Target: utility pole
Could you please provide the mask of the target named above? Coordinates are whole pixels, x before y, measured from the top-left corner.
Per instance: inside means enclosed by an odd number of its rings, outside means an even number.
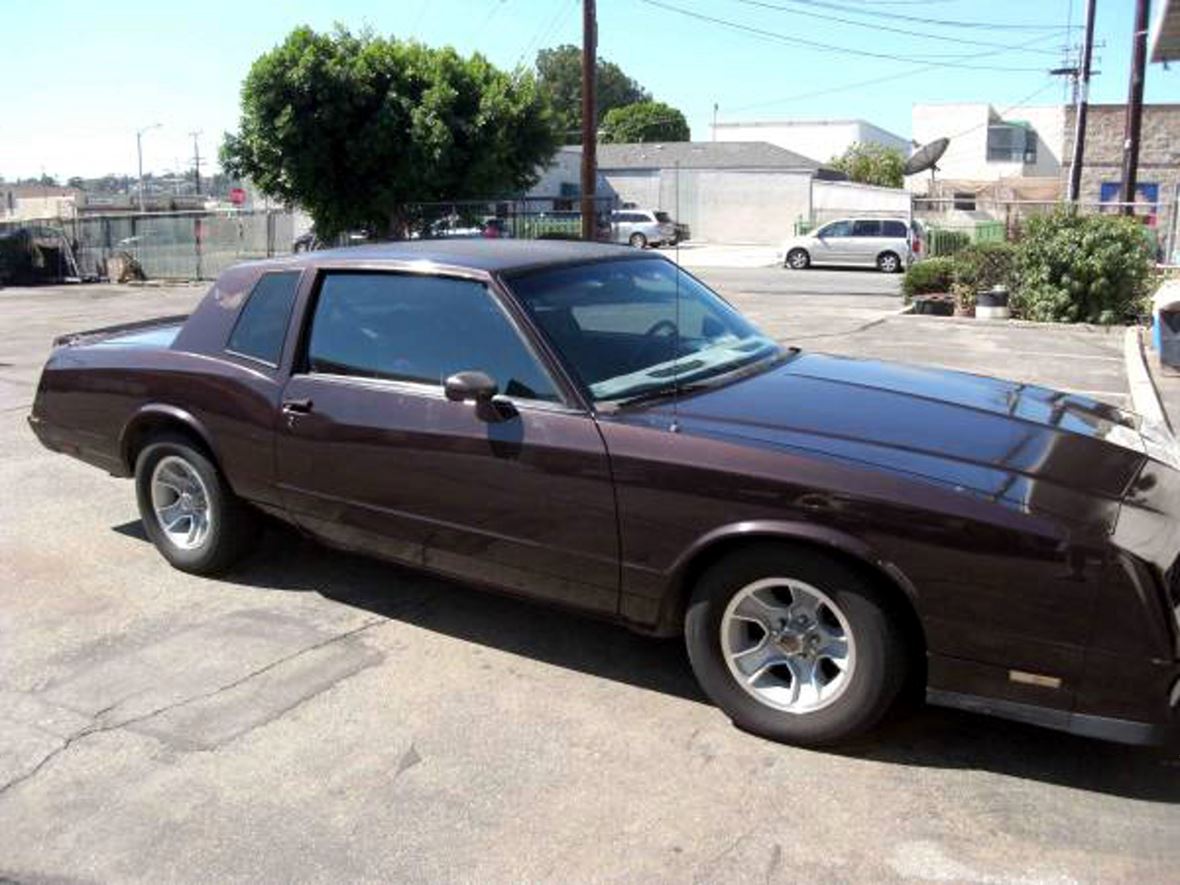
[[[201,130],[189,132],[193,139],[194,149],[194,168],[195,194],[200,195],[201,189],[200,166],[199,137]]]
[[[597,33],[595,0],[583,0],[582,106],[581,219],[581,235],[584,240],[596,240],[597,226],[595,199],[597,166],[596,159],[597,119],[596,110],[596,55]]]
[[[1149,0],[1136,0],[1136,6],[1128,102],[1126,113],[1121,202],[1123,214],[1129,215],[1133,214],[1136,190],[1142,116],[1142,107],[1146,59],[1146,45],[1149,11]]]
[[[1095,12],[1096,0],[1087,0],[1085,16],[1085,33],[1080,70],[1080,90],[1078,90],[1075,108],[1075,131],[1068,192],[1068,200],[1074,204],[1079,200],[1081,179],[1084,160],[1084,153],[1087,123],[1089,86],[1091,74],[1095,21]]]
[[[136,130],[138,169],[139,195],[139,209],[140,213],[146,212],[145,203],[144,184],[142,154],[142,137],[145,132],[163,126],[159,122],[155,124]]]

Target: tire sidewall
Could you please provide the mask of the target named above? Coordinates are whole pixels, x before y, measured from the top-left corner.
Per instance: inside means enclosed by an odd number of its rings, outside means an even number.
[[[894,700],[904,680],[904,656],[897,633],[871,587],[855,570],[834,559],[808,553],[753,549],[725,559],[706,571],[698,583],[686,614],[685,629],[689,658],[705,693],[743,730],[776,740],[805,745],[831,744],[850,739],[875,725]],[[765,706],[737,684],[723,656],[720,628],[724,612],[732,596],[753,581],[770,577],[794,578],[814,586],[830,597],[847,618],[855,643],[855,662],[851,679],[843,693],[829,705],[809,713],[790,713]]]
[[[218,471],[208,458],[186,441],[176,438],[162,438],[145,446],[136,461],[135,480],[137,501],[145,532],[164,558],[175,567],[183,570],[200,572],[210,569],[218,559],[223,543],[222,533],[226,530],[227,516],[227,491]],[[212,517],[210,527],[203,541],[198,547],[187,549],[178,547],[170,541],[158,522],[151,499],[151,477],[158,463],[167,456],[179,457],[197,472],[204,484]]]

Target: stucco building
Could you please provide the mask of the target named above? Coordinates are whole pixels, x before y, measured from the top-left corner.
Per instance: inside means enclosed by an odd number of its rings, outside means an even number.
[[[825,119],[821,120],[778,120],[716,123],[712,126],[713,140],[719,142],[765,142],[795,153],[825,165],[844,153],[847,148],[856,142],[876,144],[898,150],[904,155],[909,153],[909,140],[862,119]]]

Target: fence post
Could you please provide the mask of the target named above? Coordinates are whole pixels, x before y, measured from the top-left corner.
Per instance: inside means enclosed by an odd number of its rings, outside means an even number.
[[[201,281],[202,277],[202,257],[203,221],[200,216],[194,216],[193,220],[194,224],[194,240],[196,271],[196,279]]]

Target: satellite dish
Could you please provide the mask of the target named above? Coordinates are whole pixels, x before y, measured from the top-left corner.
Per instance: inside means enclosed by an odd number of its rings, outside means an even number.
[[[903,172],[905,176],[913,175],[928,169],[935,169],[937,161],[943,156],[949,145],[949,139],[944,137],[935,140],[916,150],[904,163]]]

